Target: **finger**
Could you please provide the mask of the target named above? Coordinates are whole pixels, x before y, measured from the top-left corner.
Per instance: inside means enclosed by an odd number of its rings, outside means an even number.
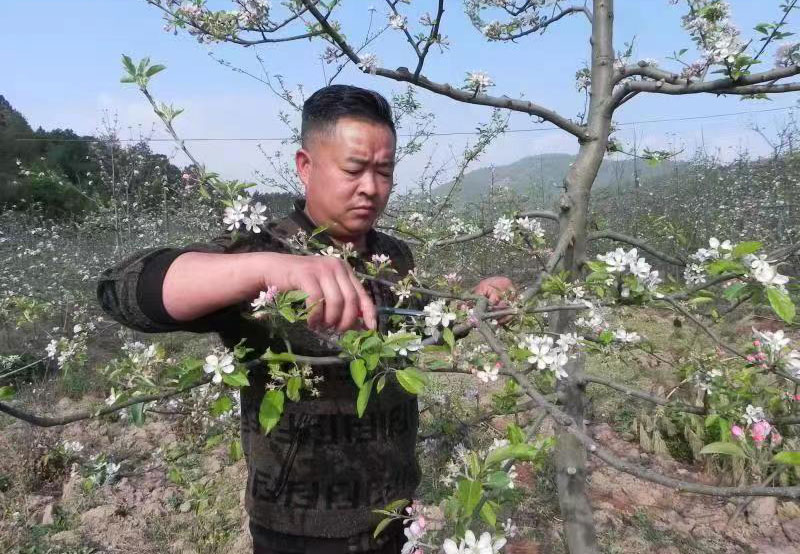
[[[362,284],[351,270],[347,272],[351,280],[358,297],[359,306],[362,319],[367,328],[371,330],[377,330],[377,311],[373,301]]]
[[[315,329],[319,324],[324,313],[322,302],[324,298],[323,292],[316,279],[309,278],[301,281],[299,288],[309,295],[306,301],[306,306],[309,307],[316,304],[309,316],[307,322],[308,326]]]
[[[341,332],[355,328],[359,313],[359,301],[358,294],[352,281],[346,269],[342,266],[341,271],[338,271],[336,276],[343,299],[343,306],[337,326],[337,330]]]
[[[322,320],[322,324],[327,328],[335,328],[341,317],[344,304],[344,300],[341,293],[340,287],[335,275],[330,274],[323,276],[320,280],[320,284],[325,298],[324,307],[324,314]]]

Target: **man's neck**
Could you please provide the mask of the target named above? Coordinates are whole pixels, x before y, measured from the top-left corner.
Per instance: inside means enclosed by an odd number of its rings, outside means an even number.
[[[330,229],[326,229],[326,232],[337,246],[348,243],[352,243],[355,249],[361,254],[367,253],[366,235],[361,235],[357,237],[353,237],[347,238],[339,237],[331,233]],[[309,212],[307,204],[304,209],[304,212],[307,218],[311,221],[315,228],[319,226]]]

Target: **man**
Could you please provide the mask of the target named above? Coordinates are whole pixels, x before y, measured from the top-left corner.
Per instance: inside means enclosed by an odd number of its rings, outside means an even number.
[[[294,353],[312,356],[331,355],[331,350],[312,330],[386,329],[386,316],[379,317],[375,305],[393,305],[396,299],[388,287],[369,281],[363,286],[348,263],[334,257],[289,255],[283,241],[302,230],[309,234],[319,225],[328,229],[315,238],[330,246],[351,242],[359,253],[355,269],[364,270],[363,261],[378,253],[388,255],[399,279],[413,269],[413,258],[406,244],[372,228],[387,204],[393,183],[396,137],[390,106],[377,92],[337,84],[315,92],[304,104],[301,130],[302,146],[296,153],[296,169],[305,189],[305,201],[299,201],[294,212],[284,220],[270,223],[262,234],[244,233],[234,241],[230,236],[180,249],[158,248],[138,253],[102,274],[97,293],[103,309],[123,324],[147,332],[185,331],[218,333],[229,349],[244,337],[254,360],[267,349],[285,351],[284,341],[272,339],[261,325],[240,316],[259,292],[273,286],[282,291],[299,289],[309,294],[308,303],[318,303],[305,328],[292,327],[290,341]],[[379,518],[370,511],[398,498],[411,499],[420,477],[415,451],[418,422],[417,400],[391,379],[380,395],[374,395],[361,419],[355,413],[356,390],[344,365],[314,367],[314,373],[323,376],[319,397],[287,402],[281,422],[267,436],[259,429],[258,412],[269,375],[260,367],[250,372],[250,386],[242,389],[242,440],[248,468],[246,503],[255,553],[290,553],[399,552],[405,539],[399,521],[374,540],[371,535]],[[483,280],[475,290],[496,304],[502,291],[511,287],[509,279],[498,277]]]

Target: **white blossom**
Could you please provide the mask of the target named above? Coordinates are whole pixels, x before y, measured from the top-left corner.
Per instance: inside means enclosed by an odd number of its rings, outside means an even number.
[[[365,54],[361,56],[358,66],[361,70],[372,74],[376,73],[379,62],[378,57],[374,54]]]
[[[746,424],[752,424],[766,419],[766,415],[762,407],[756,407],[749,404],[746,408],[743,418]]]
[[[494,226],[493,235],[496,240],[503,242],[511,242],[513,239],[513,222],[510,218],[504,217],[500,217]]]
[[[222,381],[223,375],[232,373],[235,369],[233,355],[227,351],[220,354],[214,354],[208,355],[205,359],[205,363],[203,367],[205,373],[209,374],[213,373],[214,375],[212,379],[213,383],[218,384]]]
[[[486,72],[480,71],[474,71],[472,72],[468,72],[465,81],[465,88],[469,90],[475,90],[478,92],[484,91],[495,84]]]
[[[393,29],[400,30],[405,29],[407,25],[407,18],[400,14],[395,14],[389,17],[389,24]]]

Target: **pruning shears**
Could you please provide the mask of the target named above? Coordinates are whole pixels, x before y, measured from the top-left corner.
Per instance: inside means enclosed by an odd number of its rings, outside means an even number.
[[[425,312],[420,310],[416,310],[401,308],[397,308],[390,306],[377,306],[377,310],[379,314],[398,315],[404,316],[419,317],[425,316]]]

